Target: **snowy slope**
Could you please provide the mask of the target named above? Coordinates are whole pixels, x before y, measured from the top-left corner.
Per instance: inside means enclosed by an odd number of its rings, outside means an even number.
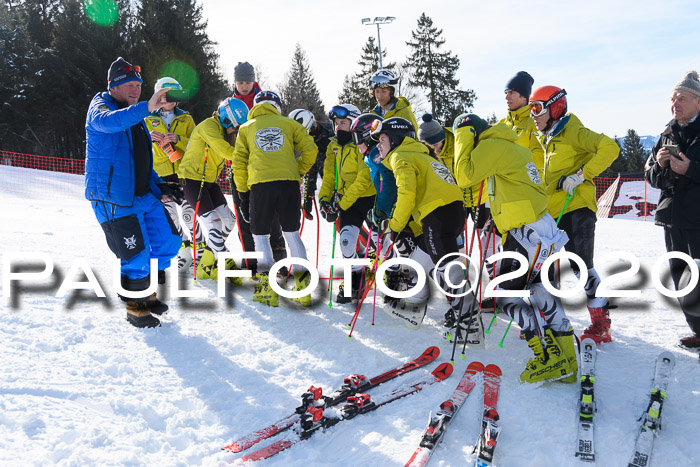
[[[0,343],[0,465],[222,465],[238,457],[219,448],[234,439],[289,414],[311,383],[331,392],[350,372],[372,376],[408,360],[439,341],[440,321],[445,309],[443,297],[434,296],[423,327],[411,332],[380,311],[380,298],[373,327],[371,305],[365,305],[352,340],[348,340],[346,327],[353,311],[349,305],[328,307],[328,295],[318,287],[315,307],[306,310],[282,298],[278,310],[252,304],[252,285],[249,281],[230,295],[230,303],[216,297],[216,285],[207,280],[191,287],[209,291],[208,299],[170,300],[171,309],[158,329],[138,330],[125,323],[125,312],[112,287],[112,257],[88,202],[80,197],[82,178],[74,175],[75,196],[56,200],[50,194],[28,195],[5,189],[16,170],[0,166],[0,236],[3,252],[49,252],[57,268],[47,281],[13,283],[11,301],[3,289]],[[664,410],[664,427],[657,441],[652,465],[700,465],[700,449],[697,444],[697,421],[700,417],[700,365],[696,354],[675,347],[679,337],[689,332],[676,303],[655,291],[649,278],[652,265],[664,251],[662,230],[651,223],[608,219],[598,222],[596,256],[619,250],[631,252],[641,259],[642,272],[626,285],[643,289],[641,298],[616,300],[622,306],[612,312],[614,342],[603,346],[598,357],[596,440],[598,465],[625,465],[635,442],[637,418],[645,408],[656,355],[666,349],[678,358]],[[451,393],[470,360],[499,364],[503,371],[499,408],[502,432],[495,458],[496,466],[579,465],[574,458],[578,386],[552,382],[538,387],[518,384],[518,376],[530,354],[514,329],[509,333],[503,349],[496,347],[507,323],[498,319],[484,350],[467,350],[466,359],[457,359],[454,375],[443,383],[323,432],[268,461],[266,465],[403,465],[411,455],[430,413]],[[472,448],[478,434],[482,393],[479,385],[453,422],[431,465],[454,466],[474,463]],[[96,274],[108,298],[99,299],[86,292],[74,299],[54,297],[74,259],[85,259]],[[583,296],[565,302],[568,314],[578,333],[589,323]],[[326,277],[331,238],[331,225],[322,223],[320,272]],[[303,235],[311,261],[315,261],[316,223],[307,221]],[[36,171],[35,183],[48,186],[54,175]],[[450,347],[444,344],[438,363],[449,359]],[[604,277],[616,264],[597,264]],[[372,391],[378,393],[390,389],[393,382]],[[238,241],[231,238],[228,245],[234,250]],[[570,274],[564,284],[573,285]]]

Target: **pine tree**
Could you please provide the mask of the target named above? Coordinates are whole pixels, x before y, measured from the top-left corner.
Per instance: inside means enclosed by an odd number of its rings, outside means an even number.
[[[291,68],[285,76],[285,82],[279,86],[283,107],[283,114],[286,115],[294,109],[306,109],[311,111],[318,120],[322,119],[325,114],[325,110],[310,67],[307,56],[300,44],[297,43],[292,60]]]
[[[412,49],[405,66],[412,70],[413,76],[410,84],[425,90],[434,117],[449,124],[461,113],[471,110],[476,97],[473,90],[462,90],[458,88],[459,82],[455,75],[460,63],[459,59],[450,51],[440,52],[441,47],[446,43],[442,36],[442,30],[434,27],[432,19],[423,13],[418,20],[418,29],[412,32],[412,40],[405,43]]]
[[[207,22],[203,19],[202,6],[197,4],[196,0],[141,0],[141,4],[137,11],[134,38],[135,47],[132,62],[144,64],[142,75],[144,79],[142,98],[150,97],[156,80],[163,76],[170,76],[178,80],[183,87],[190,94],[188,102],[181,103],[183,108],[189,111],[197,122],[209,117],[223,99],[230,95],[230,88],[219,71],[218,64],[219,57],[214,48],[216,43],[210,40],[206,32]]]
[[[363,112],[368,112],[375,108],[377,103],[373,96],[369,92],[369,81],[372,76],[379,68],[378,57],[379,51],[378,47],[375,43],[374,37],[370,36],[362,49],[362,53],[359,61],[360,71],[350,76],[346,76],[344,80],[343,87],[338,97],[339,103],[350,103],[356,106]],[[395,71],[396,65],[395,61],[385,65],[384,69],[389,69]],[[382,57],[386,57],[386,50],[384,48]],[[397,88],[397,95],[401,91]]]
[[[644,167],[648,154],[641,143],[641,139],[635,130],[629,129],[623,143],[622,152],[627,163],[627,172],[637,172],[644,171]]]
[[[616,143],[620,149],[620,153],[617,159],[605,170],[600,174],[601,177],[605,177],[616,178],[619,173],[624,173],[628,171],[627,164],[627,160],[619,140],[616,135],[613,139]]]

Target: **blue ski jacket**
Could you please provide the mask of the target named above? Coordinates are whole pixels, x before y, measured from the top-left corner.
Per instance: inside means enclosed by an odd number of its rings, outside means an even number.
[[[86,117],[86,131],[85,198],[91,201],[102,201],[112,204],[128,207],[132,206],[134,201],[134,188],[135,182],[132,139],[130,128],[139,123],[143,124],[147,134],[149,133],[144,120],[149,114],[147,101],[141,102],[120,110],[117,103],[107,92],[100,92],[92,99]],[[152,168],[152,144],[148,144],[151,157],[151,173],[149,179],[149,187],[156,198],[160,198],[161,193],[155,183],[163,182]]]

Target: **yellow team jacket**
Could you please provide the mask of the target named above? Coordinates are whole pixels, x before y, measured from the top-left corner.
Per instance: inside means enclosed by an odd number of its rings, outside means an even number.
[[[397,200],[389,224],[390,229],[395,232],[403,230],[412,215],[414,221],[422,228],[422,219],[436,209],[456,201],[463,202],[462,190],[458,187],[450,171],[442,164],[429,155],[429,150],[425,145],[407,136],[401,144],[390,152],[384,161],[385,165],[393,171],[396,180],[397,190]]]
[[[254,184],[282,180],[293,180],[300,182],[301,176],[307,172],[315,162],[318,150],[316,144],[303,125],[293,119],[283,116],[271,103],[262,102],[251,109],[248,115],[248,121],[240,127],[236,141],[232,166],[234,173],[234,180],[238,190],[242,192],[248,191]],[[295,156],[295,150],[300,153],[299,160]]]
[[[616,142],[603,134],[596,133],[586,128],[575,115],[569,113],[558,122],[554,126],[548,133],[543,135],[538,132],[537,137],[544,151],[544,180],[545,192],[549,196],[548,207],[550,213],[556,220],[561,213],[566,201],[567,193],[557,187],[561,178],[573,174],[583,167],[585,181],[577,187],[574,196],[566,206],[565,213],[581,208],[587,207],[596,213],[596,189],[593,179],[610,166],[619,155],[620,149]]]
[[[355,143],[349,143],[343,146],[338,144],[337,139],[333,136],[328,144],[324,166],[323,182],[319,192],[319,201],[330,201],[333,194],[336,190],[336,170],[338,174],[337,192],[343,196],[339,204],[341,209],[348,210],[358,198],[370,196],[376,194],[368,166],[363,162],[363,156]]]
[[[149,132],[154,130],[164,134],[170,132],[178,136],[178,142],[173,144],[175,150],[184,156],[191,135],[195,127],[195,122],[191,115],[187,112],[176,107],[174,119],[172,120],[170,130],[167,126],[157,110],[144,119]],[[165,153],[156,142],[153,142],[153,168],[160,177],[165,177],[171,175],[177,175],[180,164],[182,159],[175,162],[171,162]]]
[[[536,136],[537,132],[534,121],[531,117],[529,107],[527,105],[515,111],[508,111],[508,115],[498,123],[504,123],[519,136],[516,142],[532,151],[533,159],[538,169],[542,172],[544,164],[544,154],[541,146]]]
[[[455,144],[454,130],[449,127],[443,127],[445,134],[445,138],[443,146],[440,153],[437,157],[439,161],[443,163],[450,171],[454,177],[456,175],[454,170]],[[464,195],[463,194],[465,208],[485,204],[488,198],[486,191],[486,184],[484,183],[482,188],[481,180],[471,186],[463,189]]]
[[[221,125],[218,117],[214,116],[206,119],[196,126],[192,133],[184,155],[181,160],[178,172],[179,177],[201,181],[203,173],[205,176],[204,181],[212,183],[216,181],[224,167],[226,159],[232,160],[234,148],[224,138],[224,129]],[[208,155],[205,169],[205,157],[208,149]]]
[[[416,135],[418,130],[418,124],[409,101],[404,97],[397,97],[397,102],[393,109],[389,110],[383,115],[381,107],[378,104],[372,112],[386,119],[396,117],[404,118],[413,124]]]
[[[456,130],[456,176],[458,184],[463,187],[470,186],[474,180],[487,179],[491,213],[499,231],[503,233],[539,219],[547,213],[547,199],[539,173],[533,160],[531,151],[516,143],[517,135],[503,123],[499,123],[484,131],[479,137],[478,144],[474,147],[475,129],[467,126]]]

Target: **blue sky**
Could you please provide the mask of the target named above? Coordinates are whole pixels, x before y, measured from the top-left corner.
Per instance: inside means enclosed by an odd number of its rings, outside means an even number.
[[[244,4],[227,0],[204,0],[202,4],[210,38],[218,43],[221,68],[226,78],[232,80],[233,68],[238,61],[248,61],[262,69],[263,79],[269,88],[276,89],[290,66],[295,44],[299,42],[306,52],[326,108],[335,104],[345,75],[355,73],[362,46],[370,35],[376,36],[376,26],[363,26],[360,20],[365,17],[392,16],[398,18],[391,24],[382,26],[381,39],[389,61],[404,61],[409,51],[406,45],[421,13],[425,12],[443,32],[447,48],[457,55],[461,63],[458,75],[461,87],[473,89],[477,96],[474,110],[478,115],[504,117],[506,110],[503,94],[504,84],[519,70],[527,70],[535,79],[535,86],[556,85],[567,89],[570,110],[594,131],[621,136],[631,127],[642,135],[659,134],[670,118],[669,92],[686,70],[700,69],[700,5],[697,1],[587,1],[583,2],[503,1],[466,1],[336,2],[264,0]]]

